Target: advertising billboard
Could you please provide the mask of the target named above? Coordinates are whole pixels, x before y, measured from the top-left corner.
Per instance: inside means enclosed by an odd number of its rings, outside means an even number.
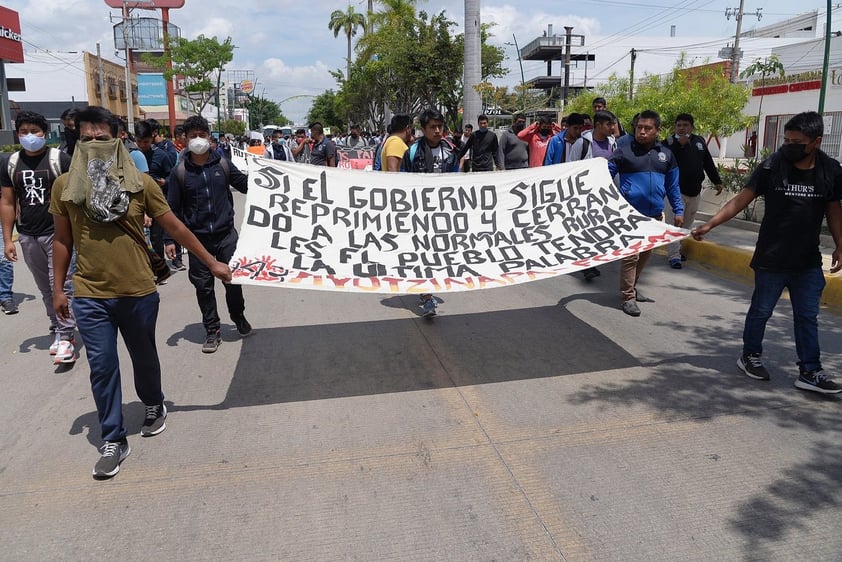
[[[137,74],[138,94],[138,103],[142,106],[152,106],[167,105],[166,82],[162,73],[155,73],[151,74]]]

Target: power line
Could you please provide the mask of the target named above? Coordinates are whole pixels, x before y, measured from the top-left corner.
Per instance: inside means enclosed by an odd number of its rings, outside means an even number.
[[[620,31],[598,41],[588,47],[591,49],[604,45],[609,44],[612,40],[616,38],[633,36],[639,31],[652,24],[651,17],[647,17],[635,23],[630,25]],[[681,16],[684,9],[696,1],[694,0],[684,0],[677,5],[667,9],[660,19],[660,23],[672,20],[664,18],[671,12],[678,12],[671,18],[674,19]],[[709,5],[713,0],[709,0],[702,5]]]

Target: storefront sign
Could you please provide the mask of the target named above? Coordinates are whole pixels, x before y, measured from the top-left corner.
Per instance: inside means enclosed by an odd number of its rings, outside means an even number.
[[[24,55],[19,16],[18,12],[8,9],[4,7],[0,7],[0,60],[13,63],[24,63]]]

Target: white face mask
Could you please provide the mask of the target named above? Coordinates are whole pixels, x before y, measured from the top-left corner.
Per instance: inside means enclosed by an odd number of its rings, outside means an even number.
[[[38,152],[46,145],[46,138],[43,136],[39,136],[32,133],[19,137],[19,142],[24,149],[30,152]]]
[[[195,154],[199,155],[204,154],[208,151],[210,147],[210,143],[208,139],[199,137],[195,137],[197,138],[190,139],[188,143],[188,147],[189,151]]]

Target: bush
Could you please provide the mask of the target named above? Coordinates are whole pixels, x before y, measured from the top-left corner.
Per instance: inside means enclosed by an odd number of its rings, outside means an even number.
[[[732,166],[727,166],[722,164],[718,164],[718,170],[725,190],[736,195],[744,188],[748,179],[757,167],[768,157],[771,152],[769,149],[763,149],[759,157],[755,157],[743,159],[737,158]],[[751,221],[757,222],[756,211],[756,204],[760,198],[755,198],[743,211],[743,219]]]

